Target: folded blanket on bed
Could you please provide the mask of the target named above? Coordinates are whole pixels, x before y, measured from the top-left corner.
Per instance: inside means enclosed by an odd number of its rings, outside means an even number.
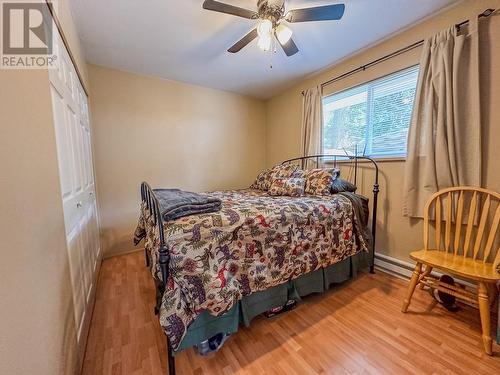
[[[222,204],[220,199],[212,198],[207,195],[184,191],[177,189],[154,189],[155,194],[159,202],[160,210],[164,220],[167,221],[175,220],[185,216],[216,212],[220,210]]]

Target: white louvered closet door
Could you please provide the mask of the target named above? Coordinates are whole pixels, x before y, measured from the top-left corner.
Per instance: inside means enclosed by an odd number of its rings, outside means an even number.
[[[78,335],[78,342],[82,337],[82,329],[89,315],[91,295],[95,286],[94,282],[100,250],[99,241],[97,208],[96,204],[91,142],[91,131],[89,123],[88,101],[67,51],[58,34],[56,33],[54,46],[57,54],[57,68],[49,71],[50,87],[52,98],[53,112],[57,146],[62,197],[73,295],[75,319]]]

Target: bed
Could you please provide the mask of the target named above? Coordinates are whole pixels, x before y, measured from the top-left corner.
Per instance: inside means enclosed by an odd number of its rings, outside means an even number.
[[[174,354],[197,344],[220,332],[229,333],[236,332],[240,324],[249,325],[252,318],[291,299],[297,300],[310,293],[323,292],[333,283],[339,283],[355,276],[359,268],[368,267],[373,273],[373,262],[378,182],[378,168],[374,161],[366,157],[349,157],[354,164],[354,184],[357,178],[359,159],[365,159],[375,167],[375,175],[371,231],[368,227],[368,198],[352,193],[341,193],[325,196],[277,197],[258,189],[211,192],[210,196],[220,198],[223,208],[218,212],[189,216],[165,222],[162,217],[154,190],[146,183],[141,184],[141,213],[135,236],[136,244],[144,238],[146,259],[157,288],[156,311],[167,337],[169,374],[175,374]],[[299,163],[303,169],[311,162],[318,166],[336,162],[337,155],[319,155],[288,160],[284,163]]]

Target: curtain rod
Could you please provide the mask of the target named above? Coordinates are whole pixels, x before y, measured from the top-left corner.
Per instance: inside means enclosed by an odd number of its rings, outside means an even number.
[[[354,74],[367,69],[379,63],[407,52],[416,48],[424,44],[424,40],[421,40],[386,55],[349,71],[322,83],[321,82],[321,87],[323,87]],[[477,18],[488,17],[496,11],[490,8],[483,11]],[[455,25],[457,29],[469,23],[469,19]],[[304,90],[300,93],[304,96]]]

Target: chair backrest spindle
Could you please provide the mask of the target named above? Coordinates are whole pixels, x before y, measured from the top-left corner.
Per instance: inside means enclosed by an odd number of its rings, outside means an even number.
[[[461,237],[461,233],[463,217],[464,199],[464,191],[460,191],[457,206],[457,215],[455,223],[455,228],[454,249],[454,253],[456,256],[460,247]]]
[[[491,202],[491,197],[488,195],[483,206],[480,218],[479,226],[477,231],[475,243],[474,242],[473,257],[475,259],[477,259],[480,249],[485,229]]]
[[[450,244],[451,246],[451,231],[453,207],[452,200],[452,192],[448,192],[447,198],[446,201],[446,213],[445,234],[445,251],[447,252],[451,251]]]
[[[493,219],[490,231],[484,250],[484,262],[489,257],[491,252],[499,225],[500,221],[500,205],[499,205],[496,210],[495,215]]]
[[[424,249],[427,250],[429,249],[429,223],[428,206],[425,211],[424,220],[424,228],[423,233]]]
[[[467,225],[465,239],[463,250],[463,256],[466,257],[469,252],[470,243],[471,243],[472,232],[474,224],[474,220],[476,215],[477,199],[477,191],[474,191],[471,201],[470,207],[469,209]]]
[[[435,239],[436,249],[440,250],[441,246],[441,224],[442,220],[441,215],[441,198],[439,195],[436,199],[435,210],[435,217],[436,227],[435,232],[436,230]]]

